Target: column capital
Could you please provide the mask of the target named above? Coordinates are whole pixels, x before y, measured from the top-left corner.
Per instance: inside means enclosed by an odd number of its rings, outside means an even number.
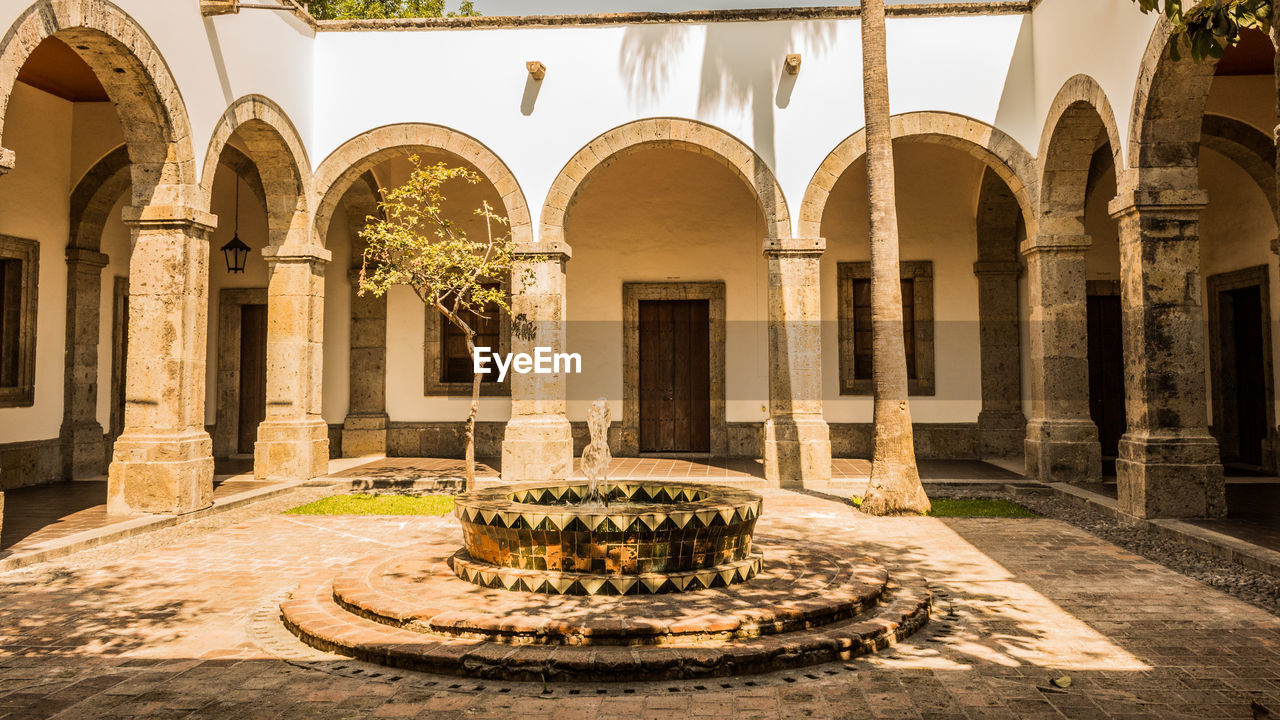
[[[68,247],[65,252],[66,260],[68,265],[77,265],[98,268],[105,267],[109,261],[108,255],[94,250],[83,248]]]
[[[542,257],[549,261],[566,261],[570,259],[572,254],[570,245],[566,242],[558,240],[546,241],[524,242],[515,244],[514,255],[517,259],[524,259]]]
[[[974,263],[974,274],[978,276],[989,275],[987,276],[1006,275],[1017,276],[1021,274],[1022,268],[1021,262],[1013,261],[979,261]]]
[[[1062,235],[1040,234],[1028,238],[1021,243],[1020,252],[1024,256],[1042,252],[1084,252],[1092,245],[1091,235]]]
[[[261,251],[268,264],[283,263],[301,263],[326,264],[332,260],[332,251],[317,245],[284,245],[264,247]]]
[[[15,151],[0,146],[0,175],[3,175],[13,168],[16,163]]]
[[[763,253],[768,256],[777,256],[781,257],[792,256],[819,256],[826,250],[826,240],[822,238],[786,238],[770,237],[763,240]]]
[[[1200,189],[1183,190],[1179,189],[1170,190],[1141,190],[1121,193],[1109,202],[1108,210],[1112,218],[1118,219],[1134,213],[1156,211],[1172,215],[1181,214],[1196,216],[1208,205],[1208,193]]]
[[[217,216],[194,207],[177,205],[149,205],[144,207],[126,206],[122,213],[122,221],[128,226],[141,230],[174,229],[190,230],[201,233],[211,233],[217,226]]]

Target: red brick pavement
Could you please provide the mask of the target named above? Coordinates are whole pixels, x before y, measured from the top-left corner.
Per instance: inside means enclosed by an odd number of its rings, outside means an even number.
[[[304,577],[378,552],[459,534],[449,518],[262,516],[179,542],[86,567],[70,558],[63,567],[0,574],[0,718],[264,718],[592,718],[596,719],[693,718],[1250,718],[1250,699],[1280,710],[1280,619],[1121,550],[1070,526],[1052,520],[867,519],[843,504],[777,491],[767,493],[760,533],[849,544],[850,553],[879,555],[890,565],[909,564],[931,579],[938,596],[934,624],[889,653],[858,662],[754,678],[605,686],[539,686],[436,678],[322,657],[302,665],[280,661],[259,642],[254,613]],[[1073,682],[1064,692],[1049,687],[1048,681],[1067,673]]]

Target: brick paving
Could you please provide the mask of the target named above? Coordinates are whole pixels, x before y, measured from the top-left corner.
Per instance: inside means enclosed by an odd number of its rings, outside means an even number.
[[[1250,701],[1280,709],[1280,619],[1054,520],[868,518],[842,504],[802,494],[768,491],[759,533],[847,545],[851,554],[879,556],[888,566],[910,565],[931,580],[937,596],[933,623],[889,652],[849,663],[740,679],[573,686],[465,680],[383,669],[317,653],[288,638],[263,641],[262,630],[276,625],[262,610],[307,576],[339,568],[378,551],[394,552],[459,533],[451,518],[316,517],[251,514],[218,530],[181,535],[181,540],[114,555],[101,550],[48,567],[0,574],[0,718],[213,718],[226,719],[369,718],[627,719],[694,718],[1251,718]],[[1050,687],[1049,680],[1067,674],[1073,682],[1064,690]]]

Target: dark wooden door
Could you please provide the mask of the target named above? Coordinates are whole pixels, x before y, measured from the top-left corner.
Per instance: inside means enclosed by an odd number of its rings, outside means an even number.
[[[709,302],[705,300],[686,301],[643,301],[639,303],[640,450],[648,452],[708,452],[710,448],[710,387]]]
[[[1266,407],[1267,398],[1265,379],[1263,337],[1263,316],[1260,289],[1257,285],[1223,292],[1219,302],[1224,364],[1222,381],[1224,426],[1220,431],[1224,460],[1250,466],[1262,466],[1262,445],[1267,430]]]
[[[1112,459],[1118,455],[1118,443],[1125,430],[1126,422],[1124,384],[1124,365],[1122,347],[1121,300],[1119,296],[1090,295],[1087,299],[1090,415],[1098,430],[1102,457]]]
[[[266,362],[267,306],[259,304],[241,305],[240,384],[240,398],[238,418],[238,452],[253,453],[259,423],[265,419],[266,399]]]

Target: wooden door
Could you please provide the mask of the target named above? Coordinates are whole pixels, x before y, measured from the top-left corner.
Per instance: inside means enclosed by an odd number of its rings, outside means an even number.
[[[640,450],[647,452],[710,452],[710,384],[709,301],[705,300],[639,301]]]
[[[1263,314],[1260,288],[1256,285],[1222,292],[1219,301],[1220,328],[1223,353],[1223,372],[1221,382],[1223,417],[1219,434],[1224,461],[1255,467],[1262,466],[1262,445],[1266,435],[1267,423],[1263,336]]]
[[[241,335],[239,377],[238,449],[239,453],[253,453],[259,423],[265,419],[266,399],[266,362],[267,306],[262,304],[247,304],[241,306]]]
[[[1122,341],[1121,298],[1117,296],[1090,295],[1087,299],[1090,415],[1098,430],[1102,457],[1113,460],[1118,454],[1118,442],[1125,431],[1126,421]]]

